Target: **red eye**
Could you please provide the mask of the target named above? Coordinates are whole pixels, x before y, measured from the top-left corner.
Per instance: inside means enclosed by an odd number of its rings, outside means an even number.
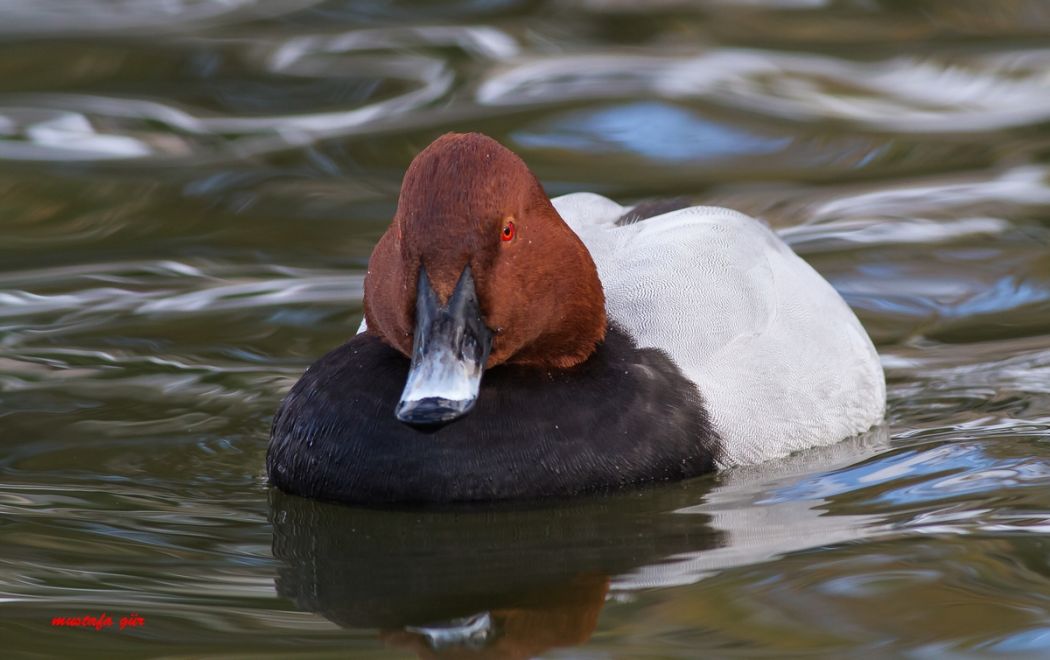
[[[513,239],[515,235],[515,226],[513,221],[509,221],[504,226],[501,232],[501,240],[506,242]]]

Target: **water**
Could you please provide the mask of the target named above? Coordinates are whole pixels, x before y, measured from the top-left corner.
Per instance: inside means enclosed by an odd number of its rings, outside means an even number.
[[[0,463],[2,635],[6,656],[116,657],[228,655],[398,657],[464,652],[461,643],[491,656],[628,657],[1050,654],[1050,38],[1050,6],[1040,0],[833,0],[675,2],[458,0],[437,3],[280,1],[42,0],[0,3]],[[553,194],[589,189],[625,201],[679,194],[763,216],[843,293],[878,343],[890,387],[887,425],[863,437],[770,464],[649,490],[538,506],[388,512],[319,505],[267,491],[263,470],[269,419],[282,395],[310,361],[352,335],[360,318],[362,279],[371,247],[392,216],[401,174],[414,154],[444,130],[486,131],[521,154]],[[115,625],[98,631],[51,626],[51,618],[107,612]],[[133,612],[144,624],[119,630],[119,619]]]

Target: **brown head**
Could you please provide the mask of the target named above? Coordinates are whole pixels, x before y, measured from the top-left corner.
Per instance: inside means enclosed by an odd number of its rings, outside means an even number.
[[[569,368],[585,360],[604,337],[606,326],[603,293],[594,263],[584,245],[559,216],[538,181],[519,157],[489,137],[479,134],[444,134],[415,158],[406,172],[395,218],[373,252],[365,282],[365,315],[369,330],[414,361],[405,395],[411,395],[415,378],[417,399],[403,397],[402,402],[431,397],[455,401],[464,376],[480,381],[481,370],[506,362],[546,368]],[[428,357],[429,351],[446,351],[479,364],[450,366],[443,354]],[[470,410],[447,410],[428,421],[445,422]]]

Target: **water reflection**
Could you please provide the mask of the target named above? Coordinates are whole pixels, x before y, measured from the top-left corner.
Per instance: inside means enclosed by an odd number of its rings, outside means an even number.
[[[273,554],[281,563],[275,580],[278,593],[346,628],[379,628],[381,639],[425,657],[531,657],[553,647],[582,643],[590,637],[606,598],[622,599],[639,590],[692,584],[719,570],[756,563],[804,549],[881,535],[890,531],[877,516],[828,514],[828,498],[863,486],[865,473],[848,467],[885,449],[888,441],[884,428],[842,443],[793,456],[775,465],[735,471],[717,480],[702,479],[598,498],[543,505],[502,505],[413,510],[365,509],[315,502],[271,490],[270,501],[274,535]]]
[[[770,51],[723,49],[690,57],[672,57],[652,55],[593,54],[532,58],[506,70],[497,70],[478,89],[478,101],[484,104],[551,103],[573,99],[599,99],[651,94],[677,99],[699,99],[789,121],[838,120],[895,132],[941,132],[986,131],[1041,121],[1050,116],[1050,90],[1038,83],[1050,59],[1050,51],[1025,51],[1013,57],[998,55],[985,60],[975,57],[963,65],[957,61],[950,66],[936,60],[899,57],[871,63]]]
[[[378,628],[386,643],[416,651],[422,657],[531,657],[553,647],[582,643],[590,637],[605,599],[610,576],[686,552],[721,545],[723,536],[708,526],[705,515],[679,516],[670,512],[695,501],[697,490],[677,487],[538,508],[477,507],[438,511],[369,510],[314,502],[272,491],[270,503],[274,534],[273,555],[282,562],[275,581],[278,593],[340,625],[353,628]]]
[[[72,3],[61,0],[39,0],[31,3],[7,2],[0,4],[0,32],[17,35],[28,35],[84,33],[116,33],[130,29],[146,29],[165,32],[209,27],[224,23],[278,15],[318,4],[320,0],[129,0],[118,2],[103,0],[80,0]]]
[[[706,121],[682,108],[666,104],[636,103],[627,105],[607,106],[598,110],[573,112],[526,131],[517,132],[512,136],[516,142],[532,149],[576,150],[598,155],[631,152],[656,160],[681,161],[716,159],[748,154],[765,154],[780,150],[791,141],[786,138],[761,137],[714,122]]]

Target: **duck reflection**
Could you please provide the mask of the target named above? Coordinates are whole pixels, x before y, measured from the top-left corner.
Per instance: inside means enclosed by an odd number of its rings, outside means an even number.
[[[279,594],[343,627],[379,629],[379,637],[390,646],[412,651],[421,658],[527,658],[553,648],[582,644],[591,637],[607,598],[644,589],[678,587],[695,583],[716,572],[813,547],[848,542],[892,531],[892,525],[875,515],[858,515],[851,502],[857,493],[899,473],[899,469],[884,470],[890,441],[885,427],[854,438],[766,463],[687,482],[595,498],[527,506],[493,505],[415,510],[365,509],[322,503],[271,491],[274,556],[280,561],[276,582]]]
[[[699,502],[711,481],[704,480],[583,501],[510,508],[496,505],[417,510],[373,510],[321,503],[272,491],[273,555],[281,562],[276,579],[277,593],[294,601],[299,608],[315,612],[343,627],[379,629],[379,637],[388,645],[414,652],[421,658],[528,658],[553,648],[582,644],[591,637],[608,594],[611,577],[676,556],[722,545],[724,536],[710,527],[706,514],[683,516],[672,512]]]
[[[595,628],[608,591],[609,579],[601,575],[581,575],[562,585],[553,585],[533,593],[520,595],[515,605],[484,612],[462,619],[455,619],[444,625],[407,626],[399,630],[383,630],[379,637],[388,645],[414,652],[419,658],[432,659],[531,658],[549,649],[582,644],[589,639]]]

